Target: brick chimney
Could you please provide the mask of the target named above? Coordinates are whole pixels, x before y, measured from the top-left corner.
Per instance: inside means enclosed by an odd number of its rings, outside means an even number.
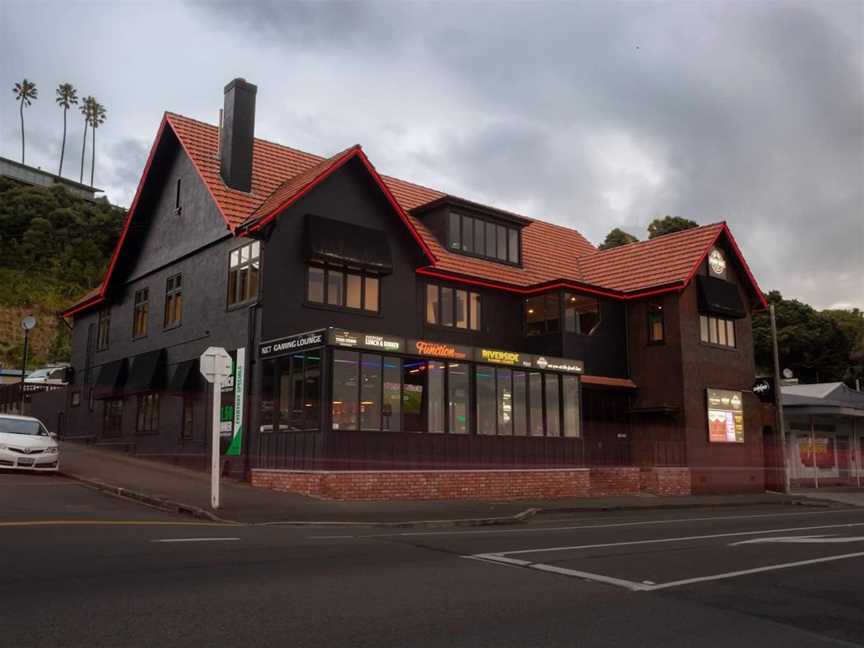
[[[237,190],[247,192],[251,191],[255,110],[257,87],[241,78],[236,78],[225,86],[223,120],[220,135],[220,172],[223,180],[227,186]]]

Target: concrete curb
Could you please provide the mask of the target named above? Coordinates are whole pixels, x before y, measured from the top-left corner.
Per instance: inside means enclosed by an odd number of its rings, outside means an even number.
[[[241,523],[223,518],[202,508],[157,497],[94,479],[84,477],[60,470],[59,475],[72,479],[97,490],[126,499],[133,500],[162,509],[190,515],[196,518],[226,524],[236,525]]]
[[[684,503],[667,503],[655,505],[638,506],[634,505],[623,505],[547,508],[538,510],[538,515],[547,515],[594,512],[668,510],[704,509],[734,507],[763,506],[769,505],[798,506],[822,508],[846,508],[851,506],[828,500],[811,498],[804,498],[800,499],[780,501],[768,500],[753,502]]]

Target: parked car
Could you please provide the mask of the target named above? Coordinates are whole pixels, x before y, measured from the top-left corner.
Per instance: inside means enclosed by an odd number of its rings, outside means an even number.
[[[37,418],[23,416],[0,414],[0,469],[16,469],[55,472],[59,469],[59,447],[54,434],[50,433]]]
[[[38,369],[26,376],[25,383],[30,384],[36,383],[41,384],[56,384],[61,385],[67,383],[67,375],[69,371],[69,364],[62,365],[54,365]]]

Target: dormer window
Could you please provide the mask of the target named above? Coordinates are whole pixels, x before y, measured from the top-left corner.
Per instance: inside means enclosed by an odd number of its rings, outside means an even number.
[[[521,259],[520,228],[509,224],[498,223],[493,220],[454,211],[450,211],[448,220],[447,247],[452,251],[482,257],[500,262],[518,265]]]

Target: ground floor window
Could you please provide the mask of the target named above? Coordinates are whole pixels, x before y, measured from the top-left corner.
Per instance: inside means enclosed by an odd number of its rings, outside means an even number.
[[[189,395],[184,395],[182,399],[182,414],[181,439],[186,440],[192,439],[194,434],[194,414],[195,398]]]
[[[261,395],[261,421],[260,428],[261,432],[282,431],[303,431],[320,429],[321,385],[321,358],[322,350],[317,349],[306,352],[294,354],[262,362],[263,368]]]
[[[152,391],[152,393],[141,394],[137,396],[137,408],[136,433],[154,433],[158,432],[159,424],[159,394]]]
[[[112,398],[103,400],[103,437],[119,437],[122,433],[122,422],[123,402],[123,398]]]

